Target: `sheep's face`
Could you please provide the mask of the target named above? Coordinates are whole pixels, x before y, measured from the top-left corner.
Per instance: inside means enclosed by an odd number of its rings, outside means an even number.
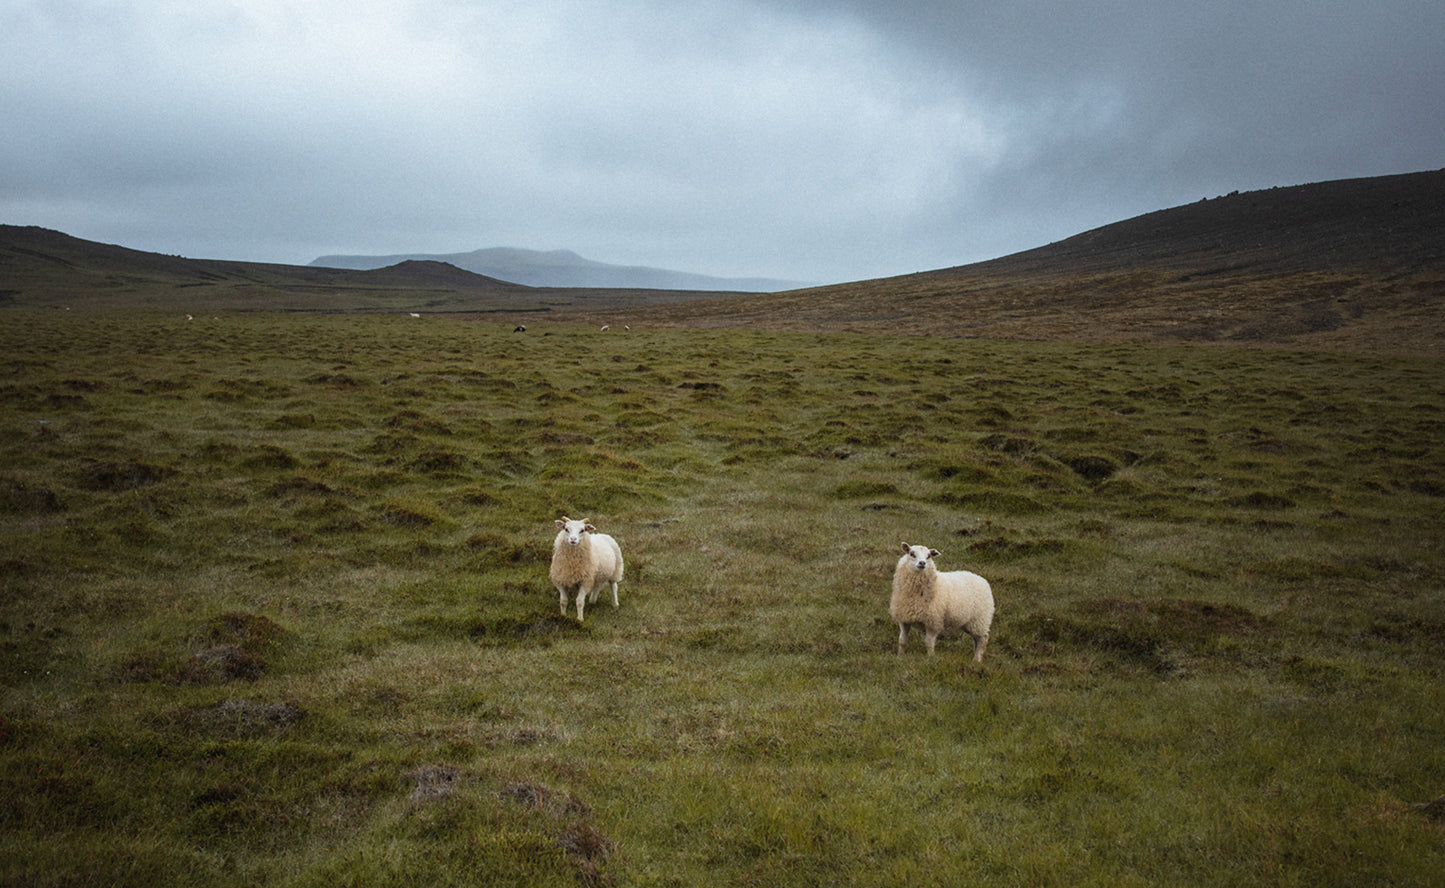
[[[568,544],[575,546],[581,542],[584,534],[595,529],[585,520],[576,520],[564,518],[556,522],[557,526],[565,533]]]
[[[931,560],[939,554],[937,550],[933,550],[924,546],[910,546],[904,542],[902,548],[908,564],[913,570],[926,571],[930,565]]]

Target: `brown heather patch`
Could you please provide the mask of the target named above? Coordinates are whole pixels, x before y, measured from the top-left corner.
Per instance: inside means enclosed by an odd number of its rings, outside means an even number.
[[[262,656],[234,645],[226,644],[203,649],[182,664],[175,679],[183,684],[207,685],[222,684],[236,680],[257,681],[266,670],[266,661]]]

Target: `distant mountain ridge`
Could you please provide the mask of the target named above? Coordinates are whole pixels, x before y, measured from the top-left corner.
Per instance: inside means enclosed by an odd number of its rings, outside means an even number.
[[[0,224],[0,307],[88,308],[147,308],[189,312],[222,310],[336,313],[375,313],[380,312],[481,314],[555,312],[597,304],[637,306],[741,294],[737,291],[533,287],[472,272],[442,261],[408,258],[376,269],[360,269],[185,258],[85,240],[43,227]]]
[[[570,250],[540,251],[517,248],[498,247],[451,254],[331,255],[318,257],[309,266],[361,270],[382,268],[408,261],[444,262],[474,273],[501,280],[536,287],[730,291],[735,292],[774,292],[811,286],[805,282],[760,278],[724,278],[650,267],[614,265],[587,259]]]

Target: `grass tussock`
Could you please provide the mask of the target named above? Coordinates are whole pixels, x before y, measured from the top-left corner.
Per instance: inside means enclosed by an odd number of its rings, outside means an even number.
[[[13,313],[0,338],[0,795],[0,882],[6,884],[547,885],[820,884],[1433,884],[1444,865],[1438,800],[1445,791],[1445,495],[1445,391],[1434,359],[749,332],[598,331],[427,319],[220,315],[201,325],[155,314]],[[985,663],[972,664],[966,640],[898,658],[886,603],[900,541],[937,547],[941,568],[975,570],[991,580],[999,607]],[[621,542],[627,566],[616,611],[604,593],[581,624],[561,613],[546,575],[557,516],[585,517]]]

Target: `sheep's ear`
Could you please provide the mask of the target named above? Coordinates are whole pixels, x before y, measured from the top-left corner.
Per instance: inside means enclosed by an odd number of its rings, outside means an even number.
[[[929,554],[930,558],[936,558],[940,554],[938,550],[934,549],[930,549]]]
[[[904,554],[908,554],[912,551],[910,545],[905,542],[904,541],[901,545],[901,549]]]
[[[559,519],[555,521],[556,526],[560,529],[565,528],[566,524],[565,515],[563,519]]]
[[[596,528],[592,524],[584,522],[585,530],[589,532],[597,532]]]

